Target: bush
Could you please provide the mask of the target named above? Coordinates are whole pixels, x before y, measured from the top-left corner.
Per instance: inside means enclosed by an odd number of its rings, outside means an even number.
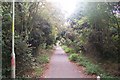
[[[75,51],[73,49],[69,48],[66,46],[62,46],[62,47],[66,53],[73,54]]]
[[[91,63],[88,63],[86,66],[86,72],[89,74],[96,74],[98,75],[103,72],[102,71],[98,66],[99,65],[95,65]]]
[[[49,62],[49,58],[48,55],[42,54],[37,58],[37,60],[40,64],[44,64]]]
[[[74,50],[70,48],[67,47],[67,46],[63,46],[61,47],[65,50],[66,54],[68,51],[70,53],[69,58],[71,61],[74,61],[80,65],[81,65],[87,69],[85,71],[89,74],[94,74],[98,75],[104,80],[118,80],[118,79],[111,76],[103,71],[99,66],[100,65],[93,64],[90,60],[89,62],[89,58],[88,60],[83,54],[82,56],[82,53],[79,55],[75,53],[74,54]]]
[[[38,76],[42,75],[43,71],[43,68],[41,66],[38,68],[33,69],[35,70],[35,77],[40,77]]]
[[[79,57],[78,54],[74,54],[76,53],[72,54],[69,56],[69,59],[72,61],[77,61],[78,57]]]

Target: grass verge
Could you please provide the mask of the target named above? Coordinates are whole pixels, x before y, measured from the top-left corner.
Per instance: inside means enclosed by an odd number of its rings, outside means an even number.
[[[88,58],[83,55],[82,54],[81,52],[80,54],[74,53],[76,52],[72,49],[64,45],[64,46],[61,47],[63,48],[65,52],[69,54],[69,58],[70,60],[75,62],[80,66],[84,66],[86,68],[85,71],[87,74],[92,74],[99,75],[102,79],[103,80],[120,80],[117,78],[113,78],[115,77],[111,76],[107,73],[103,71],[104,70],[100,68],[99,65],[95,64],[88,59],[86,59]]]
[[[46,68],[47,63],[49,63],[50,58],[53,52],[53,50],[49,49],[51,50],[44,50],[40,51],[43,53],[41,53],[37,56],[36,61],[37,64],[35,68],[34,69],[34,77],[37,77],[35,78],[40,77],[41,77],[43,73]]]

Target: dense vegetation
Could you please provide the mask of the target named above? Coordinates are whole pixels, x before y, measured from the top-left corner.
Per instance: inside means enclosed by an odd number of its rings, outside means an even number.
[[[99,75],[99,74],[103,73],[102,69],[100,68],[103,68],[103,70],[111,75],[116,76],[120,76],[120,58],[119,60],[120,54],[120,19],[119,15],[114,12],[120,11],[120,3],[110,3],[106,2],[106,3],[100,2],[78,3],[77,8],[73,15],[72,15],[66,20],[67,25],[64,25],[65,20],[63,15],[57,7],[57,9],[52,6],[52,4],[48,3],[44,0],[41,0],[43,1],[32,3],[34,2],[16,2],[15,5],[15,43],[16,65],[16,76],[19,77],[26,77],[25,72],[30,71],[28,70],[33,69],[37,72],[35,73],[41,74],[42,69],[40,68],[39,64],[42,65],[48,62],[49,58],[47,53],[51,53],[48,51],[55,45],[57,41],[61,41],[62,44],[67,46],[70,48],[65,49],[65,52],[71,53],[70,58],[70,60],[74,61],[78,61],[80,66],[81,65],[87,67],[87,72],[90,73],[95,73]],[[12,41],[12,33],[11,29],[12,23],[12,3],[10,2],[2,2],[0,5],[0,17],[2,14],[2,69],[2,73],[3,77],[10,77],[11,68],[11,64],[10,59],[11,61]],[[89,62],[84,56],[88,57],[93,62]],[[83,55],[81,56],[77,56],[81,54]],[[88,66],[92,64],[94,65],[92,66]],[[1,34],[1,29],[0,32]]]
[[[74,62],[79,66],[83,66],[85,68],[84,71],[86,73],[90,75],[99,75],[100,76],[102,80],[119,80],[119,78],[114,76],[107,72],[103,69],[100,67],[98,63],[97,64],[93,63],[93,62],[90,58],[86,57],[83,53],[76,54],[78,53],[74,52],[76,51],[71,48],[64,45],[62,47],[68,55],[69,56],[69,60]]]
[[[21,77],[25,77],[24,72],[30,69],[35,67],[39,64],[43,64],[47,62],[48,62],[47,55],[46,57],[45,54],[50,52],[46,49],[52,48],[53,44],[55,44],[55,39],[57,28],[53,28],[59,24],[54,24],[54,20],[57,22],[57,17],[55,20],[55,17],[53,21],[52,15],[51,17],[52,11],[49,13],[50,6],[52,10],[52,7],[49,3],[47,6],[44,4],[48,4],[44,1],[42,1],[38,3],[18,2],[15,3],[15,45],[16,63],[16,76]],[[2,48],[2,63],[3,61],[2,69],[2,73],[3,77],[10,77],[11,63],[10,64],[11,58],[11,53],[12,45],[11,47],[12,39],[11,41],[12,35],[11,27],[12,23],[12,3],[8,2],[3,2],[1,6],[2,10]],[[40,55],[42,57],[36,57]],[[55,12],[54,10],[53,12]],[[45,55],[43,55],[44,53]],[[46,52],[47,51],[49,52]],[[40,77],[40,74],[39,75]]]
[[[68,46],[72,48],[78,53],[82,53],[93,60],[93,61],[98,64],[99,62],[103,68],[111,74],[118,76],[120,75],[120,70],[119,66],[120,58],[119,60],[120,54],[120,20],[119,16],[114,13],[114,9],[116,11],[120,10],[115,8],[119,6],[120,6],[120,4],[118,3],[105,3],[101,2],[97,3],[98,2],[91,3],[91,2],[89,3],[81,3],[84,5],[77,5],[79,6],[76,13],[69,18],[68,21],[69,25],[67,26],[67,30],[63,30],[65,31],[61,32],[65,34],[60,36],[62,36],[62,40],[61,41],[63,44]]]

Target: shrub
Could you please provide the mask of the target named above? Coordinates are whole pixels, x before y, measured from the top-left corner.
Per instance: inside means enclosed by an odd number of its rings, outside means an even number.
[[[96,65],[91,62],[86,58],[81,55],[80,55],[77,60],[77,62],[78,64],[83,66],[86,67],[86,72],[89,74],[95,74],[99,75],[104,72],[97,66],[99,65]]]
[[[73,54],[75,51],[73,49],[69,48],[66,46],[62,46],[62,47],[66,53]]]
[[[98,76],[101,72],[100,68],[98,66],[91,63],[88,63],[86,66],[86,72],[89,74],[98,74]]]
[[[42,75],[43,69],[41,66],[38,68],[33,69],[35,70],[35,76],[38,77],[41,75]]]
[[[74,54],[76,53],[72,54],[69,56],[69,59],[72,61],[77,61],[78,57],[78,54]]]
[[[49,58],[48,55],[41,54],[37,59],[37,60],[40,64],[44,64],[49,62]]]

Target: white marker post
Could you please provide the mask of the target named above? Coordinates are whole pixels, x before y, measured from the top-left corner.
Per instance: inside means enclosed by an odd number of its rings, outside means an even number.
[[[100,80],[100,76],[97,76],[97,80]]]
[[[15,7],[14,0],[13,1],[13,15],[12,20],[13,18],[12,23],[12,47],[11,60],[11,78],[15,78],[15,59],[14,46],[14,22],[15,20],[14,19],[15,15],[14,17],[15,13]]]

